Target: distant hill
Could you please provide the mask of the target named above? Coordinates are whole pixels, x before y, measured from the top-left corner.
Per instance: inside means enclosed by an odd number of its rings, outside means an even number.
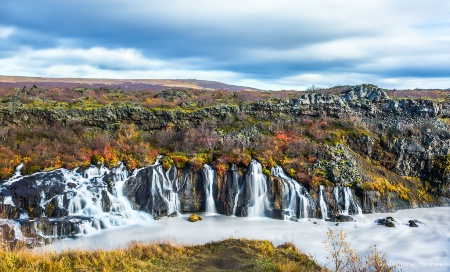
[[[24,86],[30,87],[34,84],[41,88],[74,88],[83,86],[98,87],[119,88],[125,90],[153,90],[158,91],[170,88],[182,88],[195,89],[218,90],[237,91],[250,90],[256,90],[258,89],[243,86],[231,85],[219,82],[203,80],[187,79],[101,79],[79,78],[54,78],[32,77],[6,76],[0,76],[0,88],[6,88],[11,87],[16,88],[20,88]]]

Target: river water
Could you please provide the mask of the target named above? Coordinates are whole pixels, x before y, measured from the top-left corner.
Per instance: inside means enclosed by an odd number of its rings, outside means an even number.
[[[181,215],[175,218],[166,218],[158,220],[150,220],[140,224],[120,227],[99,232],[95,234],[73,239],[66,239],[58,241],[39,250],[61,251],[71,249],[111,249],[124,247],[131,241],[156,242],[169,242],[182,245],[200,244],[232,237],[236,238],[265,239],[271,241],[276,245],[286,242],[293,242],[302,252],[312,254],[320,264],[325,264],[327,255],[322,242],[326,241],[328,229],[338,233],[342,228],[348,235],[347,241],[361,253],[365,253],[369,246],[377,245],[378,250],[386,252],[388,261],[400,263],[403,271],[450,271],[450,208],[446,207],[402,210],[395,213],[356,215],[357,222],[343,223],[338,224],[318,219],[302,219],[297,222],[278,220],[266,218],[242,218],[218,215],[212,216],[204,216],[204,220],[193,223],[187,221],[188,215]],[[397,224],[395,228],[389,228],[377,225],[374,220],[393,215]],[[415,219],[421,222],[418,228],[412,228],[406,225],[410,219]]]

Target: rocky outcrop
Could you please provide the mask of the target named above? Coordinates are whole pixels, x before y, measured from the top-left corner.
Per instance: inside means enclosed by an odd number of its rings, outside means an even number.
[[[356,161],[346,148],[342,144],[338,144],[332,147],[328,153],[328,158],[320,161],[316,163],[315,167],[327,173],[328,177],[333,183],[347,186],[354,185],[360,185],[362,180],[360,171],[358,169]]]
[[[151,130],[163,128],[170,124],[180,128],[197,126],[201,121],[212,120],[222,120],[231,115],[235,116],[239,114],[258,115],[259,118],[270,118],[280,114],[296,116],[300,115],[321,116],[325,115],[339,117],[343,117],[353,115],[361,117],[375,117],[387,125],[395,125],[395,119],[407,117],[422,118],[450,117],[450,103],[446,101],[440,102],[421,100],[411,100],[407,99],[397,100],[390,99],[384,91],[374,86],[354,86],[340,94],[328,94],[306,93],[300,95],[296,98],[288,99],[261,101],[236,105],[229,105],[225,104],[201,108],[196,110],[170,109],[147,109],[137,104],[117,105],[107,105],[103,107],[88,108],[82,107],[41,109],[21,107],[5,107],[0,110],[0,118],[4,127],[9,124],[25,126],[35,124],[53,125],[58,124],[67,126],[75,124],[86,126],[93,126],[105,129],[114,129],[117,123],[133,123],[143,130]]]

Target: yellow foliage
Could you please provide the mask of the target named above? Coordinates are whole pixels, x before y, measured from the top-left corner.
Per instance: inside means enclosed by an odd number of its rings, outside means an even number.
[[[372,181],[365,181],[361,186],[362,189],[367,190],[378,191],[382,194],[384,195],[386,191],[391,192],[396,192],[399,196],[401,198],[407,200],[409,199],[409,195],[407,194],[411,191],[402,184],[393,184],[389,182],[386,178],[378,176],[377,176],[372,179]]]

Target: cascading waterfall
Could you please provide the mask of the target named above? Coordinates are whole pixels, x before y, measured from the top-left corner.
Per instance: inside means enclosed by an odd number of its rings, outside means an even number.
[[[349,202],[349,206],[352,205],[356,206],[357,212],[356,214],[358,215],[362,215],[362,210],[358,204],[356,202],[353,197],[353,195],[349,187],[346,187],[344,192],[346,192],[347,197],[348,195]]]
[[[21,227],[21,225],[16,221],[8,219],[0,219],[0,230],[2,230],[3,226],[7,226],[14,231],[14,239],[25,241],[26,239],[22,232]],[[3,237],[2,235],[2,239],[5,239],[4,235]],[[1,241],[4,242],[5,240]]]
[[[82,176],[86,179],[92,179],[98,177],[103,176],[106,174],[110,173],[111,170],[102,165],[99,167],[98,167],[91,165],[90,167],[84,170],[83,169]]]
[[[320,191],[319,196],[320,200],[320,207],[322,215],[322,219],[327,219],[328,217],[327,202],[326,204],[324,193],[324,186],[322,185],[320,185]]]
[[[152,218],[147,214],[133,210],[131,204],[124,194],[124,187],[128,174],[123,164],[119,162],[119,167],[110,170],[102,166],[100,168],[93,166],[83,171],[82,175],[74,171],[62,169],[66,183],[71,182],[78,185],[74,188],[67,188],[66,195],[69,200],[68,208],[69,216],[82,218],[79,227],[81,234],[89,234],[99,230],[119,226],[150,220]],[[108,190],[107,185],[103,180],[104,176],[112,172],[114,184],[112,195]],[[58,203],[62,200],[62,196],[58,196]],[[106,209],[109,205],[109,210]]]
[[[336,202],[336,206],[339,210],[339,214],[344,215],[349,215],[351,209],[353,214],[354,213],[359,215],[363,214],[361,209],[354,199],[350,187],[343,187],[335,186],[333,190],[334,190],[334,193]],[[341,204],[342,202],[340,198],[341,194],[343,197],[343,205]],[[340,209],[340,206],[343,206],[344,209]]]
[[[205,179],[206,199],[205,212],[208,214],[216,214],[217,210],[214,197],[213,194],[213,183],[215,179],[215,174],[214,169],[210,166],[206,164],[203,167],[203,171]]]
[[[267,178],[262,172],[262,167],[260,163],[255,160],[251,160],[249,171],[247,177],[247,184],[249,188],[250,192],[249,201],[248,213],[248,217],[266,217],[266,208],[267,196],[266,197],[267,190]]]
[[[341,215],[342,213],[342,211],[338,208],[340,208],[339,205],[339,187],[337,186],[336,185],[333,189],[335,200],[335,206],[338,210]]]
[[[167,207],[167,215],[173,214],[178,212],[180,208],[180,203],[178,193],[174,189],[174,180],[170,180],[164,172],[162,166],[158,164],[159,165],[155,165],[154,169],[152,172],[152,178],[153,182],[151,190],[153,201],[157,199],[161,199]],[[154,208],[151,214],[157,214]]]
[[[24,166],[24,163],[23,162],[19,164],[15,169],[14,173],[12,177],[13,178],[21,176],[21,170]]]
[[[184,171],[180,176],[174,165],[166,173],[159,161],[163,157],[159,155],[154,165],[138,169],[130,176],[122,163],[117,167],[110,170],[103,166],[91,166],[83,171],[62,169],[22,176],[20,172],[22,165],[18,166],[13,176],[0,185],[0,195],[2,204],[20,211],[13,216],[20,217],[18,225],[10,226],[20,236],[20,225],[35,228],[38,235],[45,238],[53,238],[92,233],[104,229],[151,220],[153,216],[179,214],[182,198],[184,211],[194,211],[201,208],[201,201],[203,194],[206,214],[216,214],[218,205],[228,214],[252,217],[268,217],[286,219],[315,217],[316,205],[320,205],[323,220],[328,218],[328,200],[324,186],[320,186],[317,203],[302,185],[288,176],[279,165],[271,169],[271,174],[279,179],[272,184],[270,179],[262,173],[262,165],[257,161],[252,159],[245,177],[232,165],[230,173],[223,177],[223,184],[218,188],[218,177],[214,169],[208,165],[203,166],[203,188],[196,176]],[[361,210],[357,204],[350,188],[335,186],[333,190],[336,207],[342,215],[361,214]],[[23,199],[33,192],[34,205],[32,210],[23,205]],[[128,200],[128,196],[140,208],[149,213],[135,210],[133,204]]]
[[[285,213],[285,219],[298,218],[309,218],[309,211],[311,208],[307,194],[308,194],[304,187],[296,181],[288,176],[280,166],[276,166],[271,169],[271,174],[276,177],[280,178],[283,182],[283,206]]]
[[[350,201],[350,197],[352,197],[351,192],[350,195],[348,191],[349,189],[348,187],[344,187],[343,191],[344,193],[344,199],[345,203],[344,201],[345,207],[344,214],[347,215],[349,214]]]
[[[137,222],[145,220],[150,220],[151,216],[146,213],[134,210],[131,204],[128,199],[125,195],[125,183],[128,177],[128,172],[122,162],[119,162],[119,166],[113,169],[112,171],[114,175],[113,177],[114,185],[113,192],[112,196],[108,191],[108,197],[110,198],[111,202],[110,212],[117,214],[121,216],[126,219],[130,220],[133,222]]]
[[[179,196],[177,190],[178,189],[176,183],[177,179],[176,178],[172,180],[166,175],[166,180],[165,178],[163,188],[166,193],[166,198],[168,201],[168,215],[173,214],[174,212],[178,214],[180,209],[180,203]],[[171,167],[175,168],[175,165]]]
[[[233,179],[232,177],[233,182],[232,186],[234,195],[234,201],[233,205],[232,214],[234,216],[236,216],[239,202],[239,198],[241,191],[241,189],[239,185],[239,176],[237,172],[235,164],[233,164],[231,169],[232,171]]]

